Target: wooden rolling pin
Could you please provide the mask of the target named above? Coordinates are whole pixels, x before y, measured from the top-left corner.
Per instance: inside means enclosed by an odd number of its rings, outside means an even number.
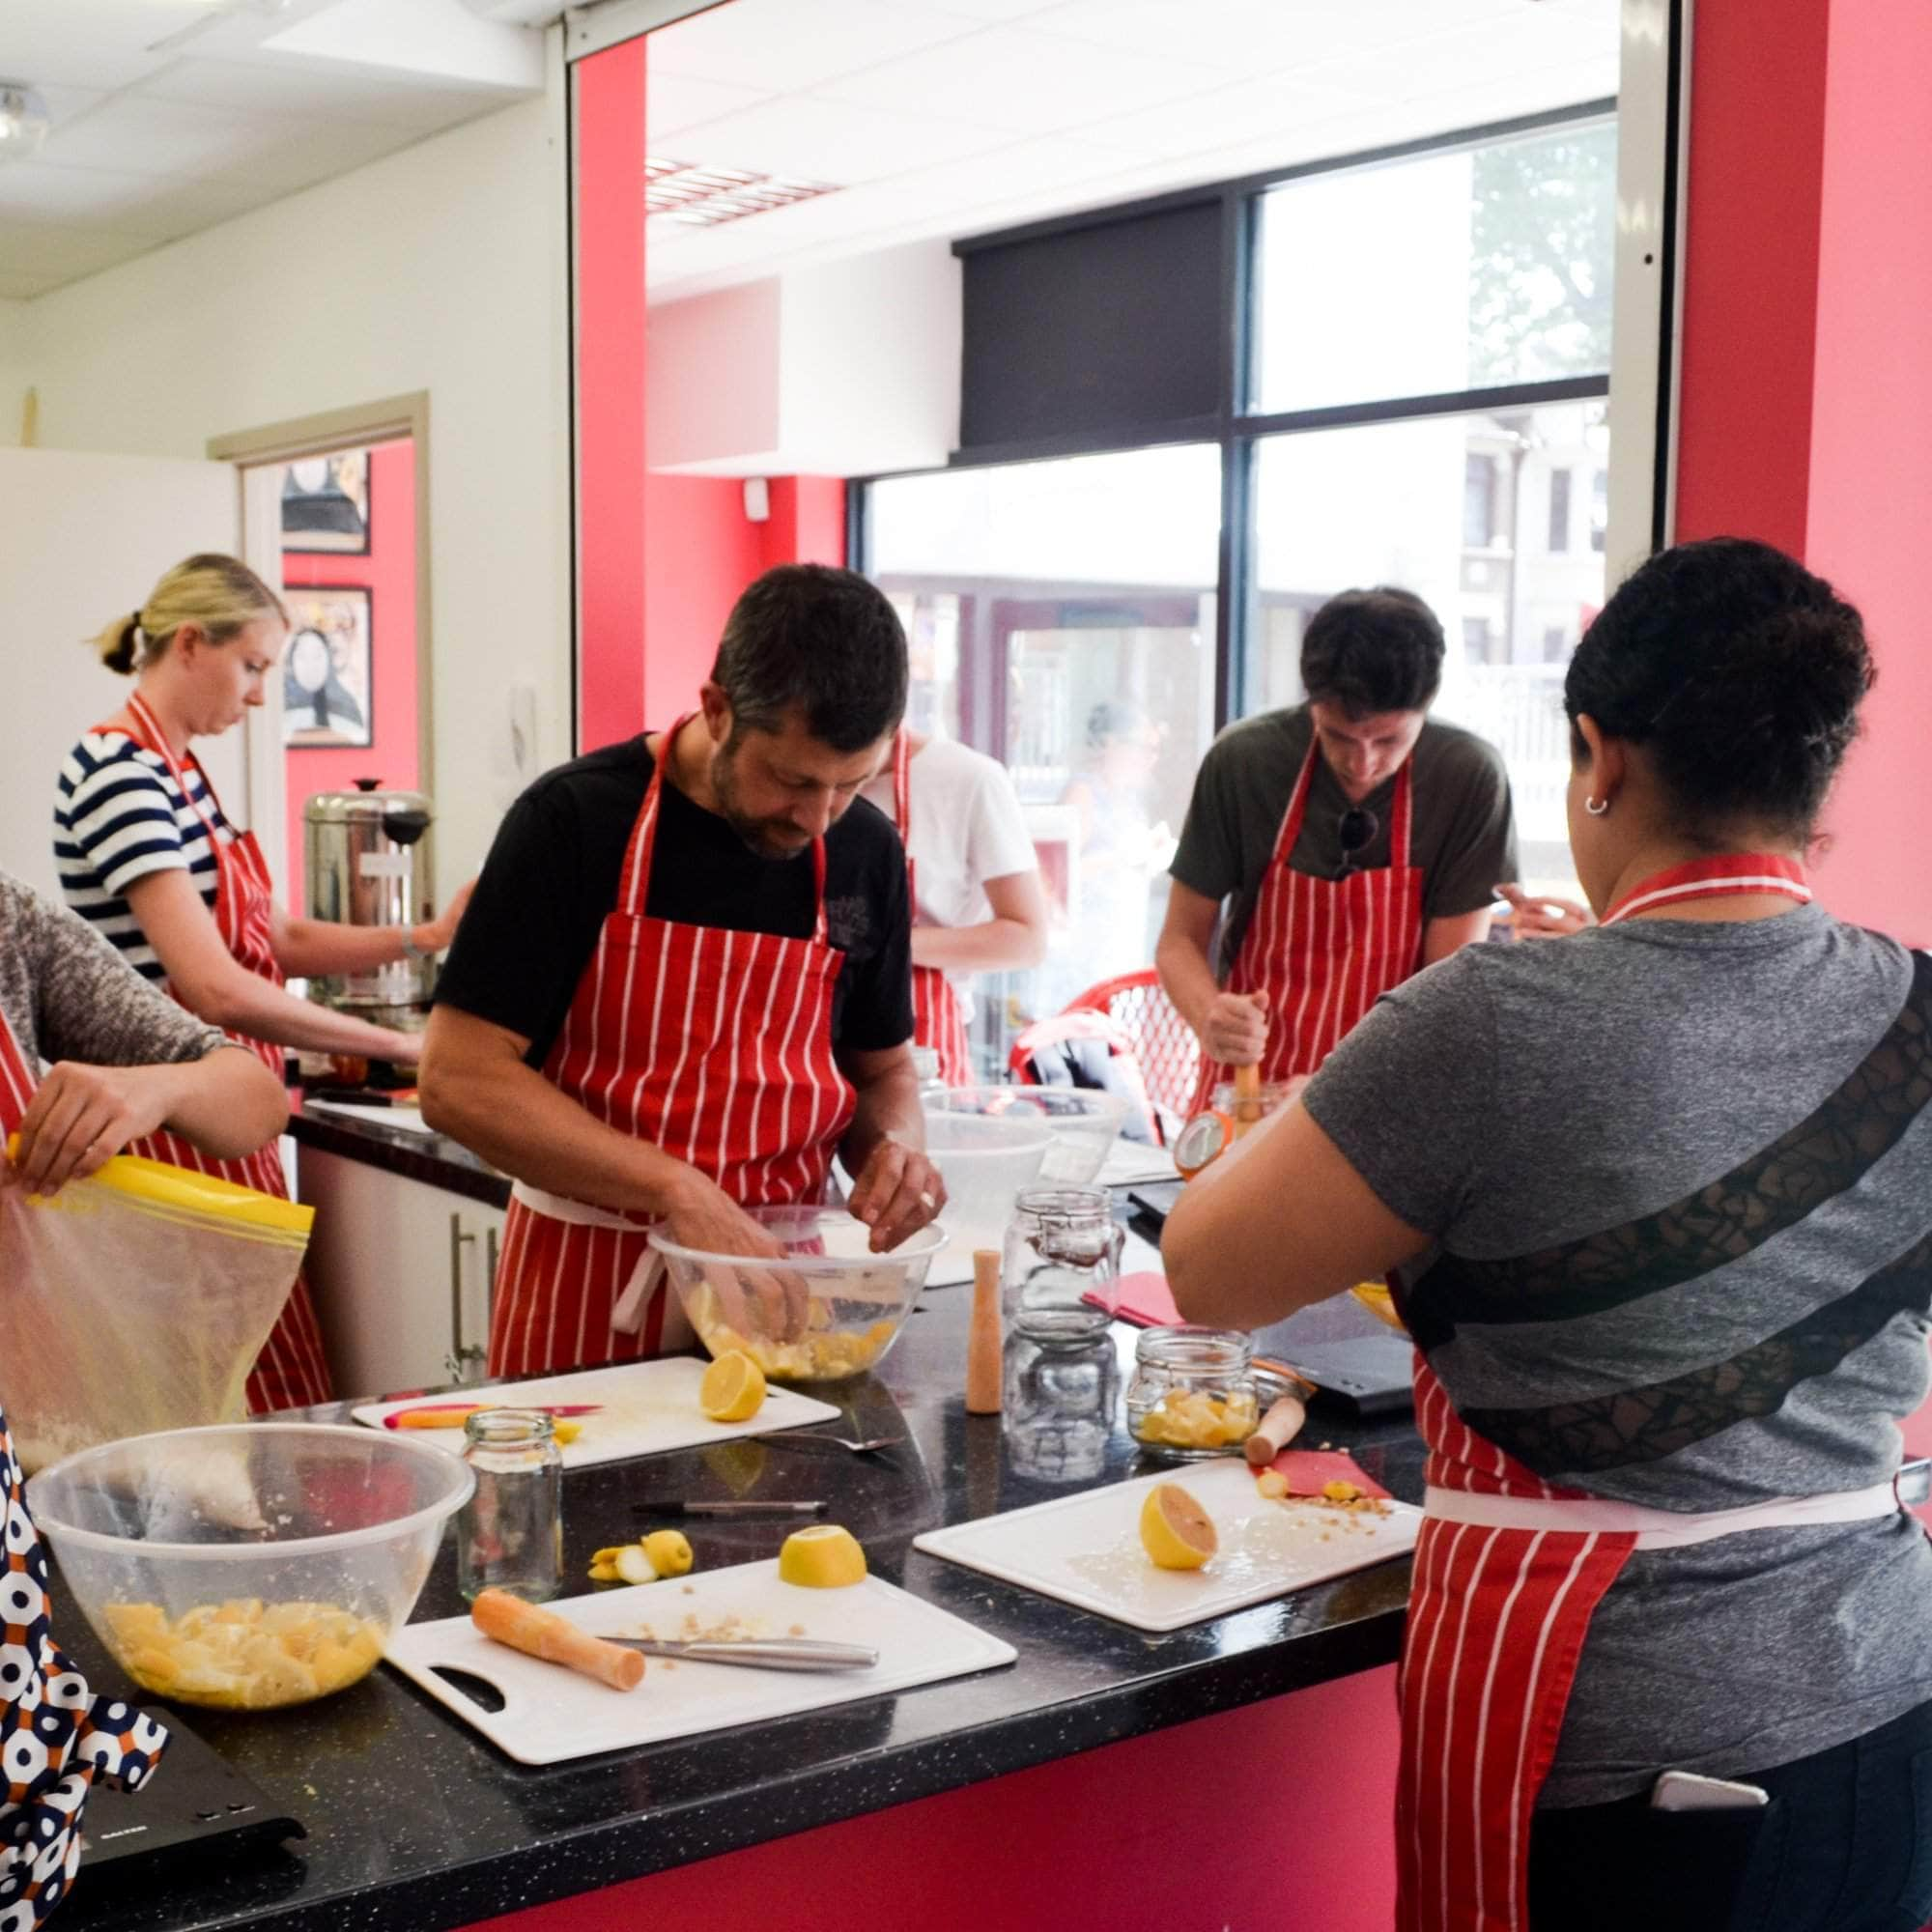
[[[1305,1406],[1299,1396],[1289,1394],[1279,1398],[1272,1404],[1256,1430],[1245,1441],[1244,1454],[1249,1465],[1264,1467],[1272,1463],[1277,1454],[1292,1441],[1301,1429],[1306,1419]]]
[[[497,1589],[486,1589],[472,1602],[472,1622],[487,1637],[546,1662],[562,1664],[621,1690],[631,1690],[641,1681],[646,1663],[643,1656],[594,1636],[559,1615]]]
[[[1002,1340],[999,1303],[1003,1257],[998,1250],[976,1250],[974,1256],[974,1287],[967,1354],[965,1406],[970,1414],[996,1414],[1002,1410]]]

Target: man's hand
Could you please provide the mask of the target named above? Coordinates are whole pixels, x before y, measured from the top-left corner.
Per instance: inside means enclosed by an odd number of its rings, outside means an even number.
[[[168,1116],[176,1085],[174,1069],[166,1065],[110,1067],[62,1062],[47,1073],[21,1120],[18,1152],[11,1167],[0,1166],[0,1178],[20,1182],[35,1194],[52,1195],[69,1180],[93,1175],[131,1141],[158,1129]]]
[[[1217,993],[1207,1013],[1202,1042],[1209,1060],[1235,1067],[1259,1064],[1265,1047],[1268,1026],[1266,993],[1244,995],[1225,992]]]
[[[887,1252],[934,1220],[947,1200],[945,1184],[936,1166],[923,1151],[886,1137],[875,1145],[855,1181],[848,1211],[871,1229],[869,1246],[873,1253]]]
[[[665,1217],[666,1230],[679,1245],[721,1256],[783,1260],[784,1245],[695,1167],[680,1179]],[[741,1334],[793,1342],[805,1333],[810,1295],[798,1273],[776,1266],[770,1271],[720,1266],[705,1269],[706,1278],[719,1301],[723,1320]]]

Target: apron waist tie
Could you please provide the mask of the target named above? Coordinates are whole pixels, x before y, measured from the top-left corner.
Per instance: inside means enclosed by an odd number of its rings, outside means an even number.
[[[1603,1498],[1562,1499],[1483,1493],[1428,1487],[1424,1497],[1425,1516],[1439,1521],[1484,1527],[1580,1534],[1634,1535],[1637,1550],[1689,1547],[1743,1531],[1859,1521],[1889,1516],[1901,1508],[1891,1480],[1861,1490],[1804,1497],[1779,1497],[1761,1503],[1704,1513],[1676,1512]]]
[[[513,1179],[510,1199],[529,1211],[571,1225],[646,1235],[656,1220],[640,1221],[616,1211],[557,1195]],[[665,1271],[664,1258],[653,1249],[646,1247],[636,1263],[611,1310],[611,1328],[619,1334],[636,1334],[642,1328],[651,1297]]]

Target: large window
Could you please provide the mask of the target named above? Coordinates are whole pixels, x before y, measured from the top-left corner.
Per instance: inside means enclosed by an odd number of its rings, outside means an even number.
[[[1224,333],[1247,351],[1228,365],[1216,440],[949,469],[867,486],[862,563],[896,599],[915,645],[914,723],[958,736],[1006,760],[1032,813],[1058,908],[1053,965],[1014,996],[1011,1017],[1052,1009],[1084,983],[1150,965],[1161,906],[1165,836],[1179,829],[1195,767],[1217,723],[1299,700],[1298,649],[1307,615],[1340,588],[1388,582],[1415,589],[1438,611],[1451,645],[1436,715],[1479,732],[1502,750],[1515,790],[1525,881],[1541,891],[1574,890],[1561,808],[1566,755],[1560,687],[1571,650],[1604,596],[1616,146],[1615,121],[1603,106],[1393,156],[1219,189],[1227,234]]]

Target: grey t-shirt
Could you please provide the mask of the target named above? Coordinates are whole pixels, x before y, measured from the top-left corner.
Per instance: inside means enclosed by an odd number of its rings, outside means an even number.
[[[1751,923],[1640,920],[1552,943],[1467,948],[1386,995],[1328,1060],[1304,1095],[1313,1116],[1392,1212],[1439,1239],[1438,1261],[1415,1282],[1413,1325],[1436,1375],[1470,1424],[1559,1484],[1656,1507],[1697,1512],[1884,1483],[1901,1459],[1898,1422],[1925,1399],[1932,1253],[1932,1109],[1919,1111],[1932,1065],[1912,953],[1808,906]],[[1838,1526],[1759,1530],[1633,1557],[1593,1616],[1543,1804],[1603,1803],[1646,1790],[1663,1767],[1728,1776],[1774,1767],[1850,1740],[1932,1697],[1932,1548],[1914,1520],[1894,1516]]]
[[[43,897],[14,877],[0,871],[0,1008],[29,1066],[65,1060],[103,1065],[128,1065],[192,1061],[225,1044],[224,1037],[146,980],[78,915]]]
[[[1224,980],[1242,940],[1314,731],[1305,704],[1242,720],[1220,733],[1199,770],[1171,871],[1173,878],[1206,896],[1227,902],[1215,951],[1215,969]],[[1489,743],[1459,727],[1429,721],[1411,753],[1412,787],[1411,863],[1424,869],[1423,919],[1449,918],[1480,910],[1492,901],[1495,883],[1515,878],[1519,869],[1508,781],[1501,758]],[[1350,803],[1324,759],[1317,757],[1301,831],[1290,861],[1296,871],[1334,879],[1345,863],[1339,829]],[[1391,811],[1397,777],[1392,777],[1362,802],[1378,822],[1375,836],[1353,858],[1365,869],[1389,866]]]

